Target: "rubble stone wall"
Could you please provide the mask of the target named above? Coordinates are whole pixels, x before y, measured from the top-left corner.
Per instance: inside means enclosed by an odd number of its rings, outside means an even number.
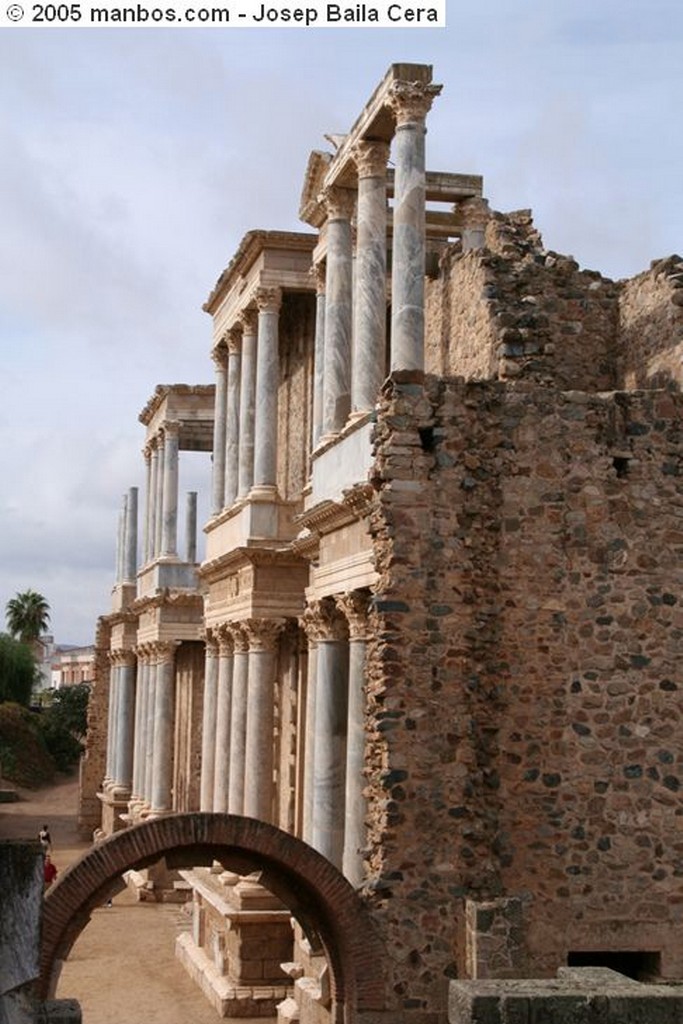
[[[675,255],[667,259],[655,261],[649,271],[623,283],[620,299],[620,386],[629,389],[644,387],[675,385],[679,388],[683,380],[683,260]]]
[[[283,298],[280,320],[278,415],[278,456],[277,465],[279,493],[287,500],[297,500],[306,484],[309,472],[308,462],[310,451],[313,360],[315,321],[315,296],[311,294],[286,294]]]
[[[683,804],[681,687],[683,508],[682,397],[663,391],[590,395],[501,382],[467,383],[401,373],[386,384],[375,431],[375,505],[371,517],[379,577],[368,660],[369,897],[393,954],[394,988],[408,1011],[442,1013],[448,975],[466,976],[465,901],[521,897],[530,975],[551,975],[573,949],[647,950],[661,953],[661,972],[668,978],[683,972],[683,945],[680,940]]]

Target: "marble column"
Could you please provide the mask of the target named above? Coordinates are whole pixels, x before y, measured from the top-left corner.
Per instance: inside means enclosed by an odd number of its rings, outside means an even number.
[[[362,883],[364,876],[362,851],[366,845],[365,821],[366,803],[363,793],[365,786],[364,768],[365,764],[365,660],[368,635],[368,615],[369,599],[367,593],[356,591],[337,599],[337,606],[347,619],[350,639],[349,645],[348,707],[345,785],[345,820],[342,871],[356,888]]]
[[[425,119],[434,98],[441,90],[441,86],[398,82],[391,87],[390,103],[396,117],[394,198],[392,267],[391,370],[424,370],[424,286],[425,264],[425,190],[426,180],[425,157]]]
[[[317,603],[308,607],[300,619],[300,626],[306,634],[308,649],[305,708],[304,712],[303,775],[303,832],[302,837],[308,844],[312,843],[314,765],[315,747],[315,712],[316,694],[317,648],[319,611]]]
[[[147,561],[151,561],[156,557],[157,549],[156,535],[158,507],[157,509],[159,468],[159,453],[157,439],[153,438],[149,444],[151,465],[149,489],[147,499],[149,510],[149,529]]]
[[[273,818],[274,714],[274,694],[278,639],[282,625],[281,620],[255,619],[245,624],[249,640],[249,660],[244,782],[244,815],[271,823]]]
[[[143,792],[144,802],[151,807],[153,787],[154,750],[154,733],[156,717],[156,703],[157,681],[159,674],[158,653],[155,645],[149,645],[148,691],[146,709],[144,776],[144,788]]]
[[[256,296],[258,311],[258,334],[257,347],[254,448],[254,469],[253,490],[274,496],[276,492],[277,476],[278,392],[279,365],[278,361],[279,313],[281,302],[281,290],[277,288],[260,288]]]
[[[256,370],[257,315],[255,310],[249,309],[242,312],[240,316],[242,328],[241,363],[239,411],[238,494],[241,499],[248,494],[253,484],[254,474],[254,437]]]
[[[205,650],[205,669],[203,703],[200,793],[200,810],[204,812],[213,812],[214,798],[214,775],[216,740],[216,708],[218,673],[218,641],[213,631],[207,631]]]
[[[325,315],[326,295],[325,291],[326,269],[325,265],[322,261],[315,264],[311,269],[311,273],[314,277],[316,285],[316,315],[315,326],[312,428],[311,446],[315,450],[323,432],[323,405],[325,334]]]
[[[322,197],[327,211],[327,243],[324,347],[323,416],[323,435],[327,438],[339,432],[346,422],[350,411],[352,320],[352,245],[351,218],[353,211],[354,194],[351,190],[334,186],[325,190]]]
[[[136,647],[137,664],[136,698],[135,707],[135,727],[133,769],[132,798],[136,800],[142,800],[144,793],[144,777],[146,746],[146,731],[147,705],[149,678],[149,667],[145,645]]]
[[[228,372],[226,426],[225,487],[224,506],[229,509],[237,498],[239,486],[239,446],[241,367],[241,329],[233,328],[228,333]]]
[[[164,515],[164,490],[165,468],[165,438],[162,431],[157,436],[157,450],[158,454],[157,463],[157,474],[155,500],[155,524],[154,555],[156,559],[162,554],[162,546]]]
[[[197,492],[191,491],[186,494],[186,519],[185,524],[186,542],[185,559],[188,564],[193,565],[197,563]]]
[[[117,543],[116,556],[116,584],[122,584],[124,576],[125,548],[126,520],[128,496],[124,495],[122,499],[122,503],[118,521]]]
[[[162,549],[161,553],[163,557],[177,557],[178,485],[179,463],[179,441],[180,423],[176,421],[165,421],[164,426],[164,470],[163,493],[163,522]]]
[[[217,813],[227,813],[229,804],[230,748],[230,728],[233,670],[233,643],[231,634],[222,628],[219,632],[219,639],[215,729],[215,745],[213,811]]]
[[[128,494],[126,508],[126,519],[123,582],[135,584],[137,573],[138,513],[138,487],[130,487]]]
[[[249,660],[249,642],[245,632],[241,627],[233,624],[231,631],[233,639],[234,651],[231,712],[229,788],[229,813],[242,815],[244,811],[245,762]]]
[[[175,706],[175,676],[174,653],[176,644],[173,642],[158,644],[160,661],[157,668],[154,732],[154,749],[152,791],[152,812],[157,814],[172,810],[173,754]]]
[[[213,445],[212,484],[212,515],[218,515],[224,506],[225,482],[225,452],[226,430],[227,392],[227,352],[223,344],[213,349],[212,356],[216,369]]]
[[[352,153],[358,172],[357,231],[351,397],[352,412],[362,414],[374,408],[385,374],[387,208],[386,187],[386,170],[389,153],[389,144],[381,142],[360,141],[355,146]]]
[[[321,602],[322,620],[318,643],[316,682],[314,776],[313,784],[314,798],[312,833],[312,845],[341,870],[344,848],[346,737],[348,706],[348,681],[349,649],[345,619],[339,615],[330,599]]]
[[[131,650],[120,651],[119,660],[118,706],[117,713],[118,727],[116,741],[116,768],[115,787],[121,795],[130,796],[132,786],[135,698],[136,685],[135,672],[135,655]]]
[[[143,550],[142,552],[143,564],[145,564],[150,560],[151,519],[151,494],[152,476],[151,453],[151,447],[148,443],[144,448],[143,453],[145,464],[145,500],[143,530]]]

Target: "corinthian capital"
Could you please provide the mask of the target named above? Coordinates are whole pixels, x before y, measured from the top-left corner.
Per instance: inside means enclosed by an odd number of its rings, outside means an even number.
[[[249,651],[272,651],[276,649],[277,642],[284,623],[282,619],[254,619],[246,621],[243,625],[249,640]]]
[[[443,86],[416,82],[411,83],[403,82],[396,82],[391,87],[388,102],[395,115],[397,127],[405,124],[424,121],[435,97],[440,94]]]
[[[324,205],[327,215],[328,220],[333,220],[337,219],[346,220],[350,220],[353,214],[355,198],[355,192],[349,189],[338,186],[329,186],[323,190],[319,197],[319,201]]]
[[[385,177],[390,148],[388,143],[381,141],[359,140],[352,148],[351,155],[356,165],[359,178],[372,177]]]
[[[369,593],[362,591],[354,591],[336,598],[336,606],[345,617],[348,623],[350,640],[367,640],[369,629],[368,623]]]
[[[315,282],[316,294],[320,295],[325,293],[326,287],[326,265],[324,260],[319,260],[310,267],[309,274]]]
[[[239,315],[239,319],[241,323],[243,334],[254,335],[257,329],[257,311],[252,308],[248,308],[241,311]]]
[[[278,312],[282,301],[282,292],[280,288],[276,287],[260,287],[256,293],[256,301],[259,312]]]
[[[334,598],[325,598],[320,601],[314,603],[308,607],[300,618],[300,623],[307,635],[309,643],[316,644],[324,641],[343,640],[348,638],[348,629],[345,617],[338,611]]]
[[[241,327],[237,325],[234,325],[226,331],[224,338],[225,344],[229,355],[234,355],[240,353],[242,333]]]

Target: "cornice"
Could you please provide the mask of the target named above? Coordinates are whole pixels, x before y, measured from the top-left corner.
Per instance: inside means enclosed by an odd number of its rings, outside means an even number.
[[[170,394],[185,395],[201,395],[208,396],[214,394],[215,388],[214,384],[204,385],[199,384],[193,385],[181,383],[175,384],[158,384],[154,392],[140,413],[138,419],[143,425],[147,426],[162,403]]]

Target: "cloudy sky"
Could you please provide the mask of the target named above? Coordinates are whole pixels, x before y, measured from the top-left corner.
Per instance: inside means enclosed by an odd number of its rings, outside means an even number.
[[[308,152],[325,146],[323,134],[346,131],[392,61],[431,63],[444,88],[429,117],[428,164],[432,168],[482,174],[492,207],[503,210],[531,206],[548,247],[573,254],[583,265],[617,277],[638,273],[654,258],[683,250],[683,147],[679,108],[683,71],[683,3],[673,0],[448,0],[448,28],[424,30],[0,29],[0,468],[0,604],[29,586],[48,597],[57,642],[89,644],[97,615],[109,609],[121,493],[143,482],[141,410],[158,382],[211,383],[210,320],[200,307],[246,230],[253,228],[297,229],[298,199]],[[209,487],[207,458],[188,458],[181,484]]]

